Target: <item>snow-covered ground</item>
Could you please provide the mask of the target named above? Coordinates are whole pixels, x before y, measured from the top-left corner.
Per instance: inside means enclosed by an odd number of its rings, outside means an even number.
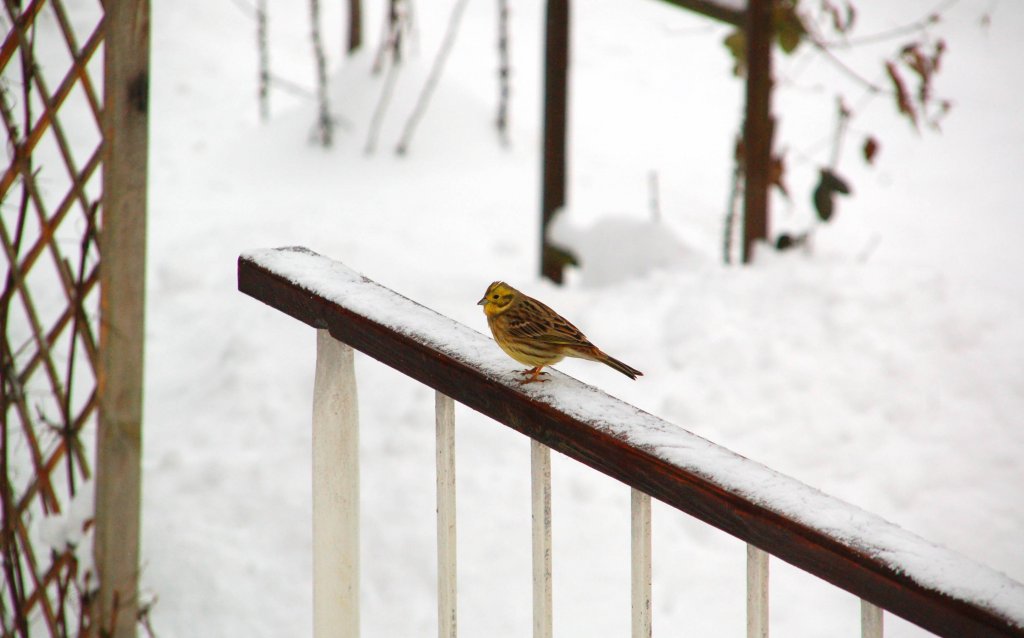
[[[882,97],[866,107],[852,126],[882,138],[877,167],[862,167],[853,138],[839,167],[855,186],[830,226],[816,230],[813,253],[761,254],[755,268],[722,267],[719,252],[733,141],[741,110],[741,85],[721,44],[725,28],[656,2],[603,0],[574,3],[570,204],[559,230],[589,262],[560,289],[536,277],[542,2],[512,3],[512,146],[501,148],[491,127],[497,100],[494,3],[469,3],[452,58],[407,157],[395,157],[393,147],[438,46],[452,2],[414,3],[417,41],[400,73],[374,156],[364,155],[368,125],[383,82],[368,72],[381,19],[375,6],[366,24],[370,51],[342,64],[339,3],[324,6],[334,113],[344,122],[330,151],[310,145],[312,101],[275,90],[270,123],[257,121],[255,25],[244,1],[154,2],[142,582],[156,600],[151,620],[159,636],[299,636],[310,633],[310,418],[314,332],[236,291],[235,260],[244,249],[304,244],[482,332],[487,327],[475,302],[492,279],[505,279],[552,304],[606,350],[646,373],[638,382],[587,362],[567,362],[558,368],[683,427],[1024,581],[1024,470],[1024,216],[1016,190],[1024,165],[1019,68],[1024,5],[1010,1],[960,1],[938,28],[950,45],[938,88],[957,102],[940,135],[914,132]],[[363,470],[363,635],[430,636],[435,628],[433,393],[373,361],[358,357]],[[460,406],[457,412],[460,628],[464,636],[522,637],[530,632],[528,440]],[[555,624],[559,636],[620,636],[628,634],[628,489],[557,455],[554,460]],[[741,542],[668,508],[654,507],[654,615],[656,635],[737,636],[743,632],[745,554]],[[820,163],[827,162],[834,107],[820,83],[838,72],[811,54],[780,62],[780,139],[791,147],[792,203],[776,202],[778,227],[803,229],[812,219],[809,194]],[[772,563],[772,631],[781,636],[856,636],[859,607],[855,598],[776,560]],[[311,88],[312,68],[305,3],[269,2],[274,73]],[[927,2],[887,3],[861,0],[862,33],[885,29],[932,6]],[[651,171],[658,175],[661,219],[651,221],[648,186]],[[890,616],[888,636],[914,636],[923,632]]]

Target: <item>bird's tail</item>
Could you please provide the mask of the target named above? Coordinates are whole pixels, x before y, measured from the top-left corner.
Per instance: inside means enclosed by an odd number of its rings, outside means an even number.
[[[643,376],[643,373],[636,369],[614,358],[604,354],[604,356],[598,360],[632,379],[636,379],[639,376]]]

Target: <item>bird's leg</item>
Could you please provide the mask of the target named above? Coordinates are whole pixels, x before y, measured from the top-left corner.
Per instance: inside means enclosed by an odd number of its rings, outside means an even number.
[[[548,380],[540,378],[540,375],[546,375],[547,373],[541,371],[544,366],[537,366],[530,369],[520,371],[519,373],[525,376],[529,375],[529,378],[525,378],[519,383],[525,384],[535,382],[544,382]]]

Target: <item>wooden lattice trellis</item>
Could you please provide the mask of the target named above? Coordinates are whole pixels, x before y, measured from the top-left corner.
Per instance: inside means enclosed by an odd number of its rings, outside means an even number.
[[[97,237],[104,176],[101,169],[110,147],[110,113],[103,113],[112,92],[103,86],[110,64],[108,25],[113,11],[98,0],[84,0],[66,4],[61,0],[5,0],[0,20],[7,30],[0,52],[0,114],[7,137],[8,166],[0,178],[0,241],[5,269],[0,300],[0,472],[3,476],[0,594],[0,628],[3,636],[109,634],[125,623],[102,605],[94,606],[103,565],[93,565],[90,535],[95,521],[91,461],[96,451],[96,414],[101,411],[104,360],[100,342],[100,254]],[[135,612],[134,591],[130,605],[120,604]],[[143,22],[148,32],[148,3]],[[106,494],[97,486],[97,501]]]

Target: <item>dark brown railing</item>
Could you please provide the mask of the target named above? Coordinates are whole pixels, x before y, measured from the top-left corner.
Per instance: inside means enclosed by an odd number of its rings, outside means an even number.
[[[469,407],[557,451],[595,469],[886,610],[939,635],[953,637],[1024,636],[1024,584],[935,545],[873,515],[736,454],[563,375],[552,373],[559,382],[539,388],[517,384],[514,365],[485,336],[419,305],[356,274],[340,264],[302,248],[286,248],[245,253],[238,260],[239,290],[331,336]],[[850,521],[836,527],[832,521]]]

